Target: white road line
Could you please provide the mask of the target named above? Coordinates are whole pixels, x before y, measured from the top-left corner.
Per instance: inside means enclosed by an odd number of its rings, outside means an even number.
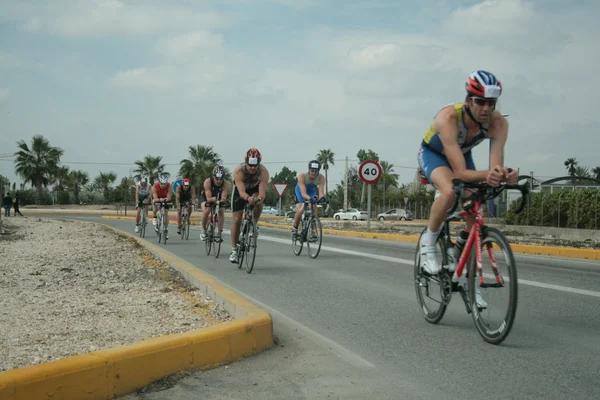
[[[392,263],[403,264],[413,266],[415,262],[412,260],[380,255],[343,249],[329,246],[322,246],[321,250],[356,256],[390,262]],[[575,288],[552,284],[522,279],[519,279],[519,284],[558,291],[575,294],[583,295],[600,298],[600,292]],[[285,239],[263,235],[259,235],[260,240],[266,240],[291,245],[291,239]],[[493,277],[493,275],[484,274],[488,277]]]

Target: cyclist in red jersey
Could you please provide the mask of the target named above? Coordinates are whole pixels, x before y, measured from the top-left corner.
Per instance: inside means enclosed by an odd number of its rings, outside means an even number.
[[[157,225],[157,219],[158,203],[165,202],[170,202],[172,193],[171,186],[166,175],[162,174],[159,177],[158,182],[154,183],[151,190],[153,201],[153,225],[155,226],[155,230],[158,230]],[[168,224],[168,205],[165,208],[165,215],[166,221]]]

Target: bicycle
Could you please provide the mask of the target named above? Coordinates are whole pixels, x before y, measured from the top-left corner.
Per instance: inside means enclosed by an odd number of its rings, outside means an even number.
[[[452,297],[452,293],[458,292],[464,302],[467,314],[471,314],[475,325],[479,333],[486,342],[493,344],[499,344],[506,339],[513,325],[516,313],[518,298],[518,286],[517,273],[514,256],[509,241],[500,230],[485,225],[481,206],[485,201],[494,199],[505,190],[514,189],[521,191],[521,201],[515,213],[520,213],[524,208],[529,192],[529,184],[519,185],[503,184],[496,188],[484,183],[469,183],[454,179],[453,183],[455,195],[455,200],[453,206],[444,222],[436,244],[442,257],[442,271],[433,277],[422,270],[420,259],[421,239],[427,228],[423,230],[417,244],[414,269],[416,295],[427,322],[437,324],[443,317]],[[483,314],[484,310],[491,313],[495,310],[489,304],[481,307],[477,304],[475,279],[477,275],[479,289],[495,288],[500,289],[508,286],[509,293],[508,310],[503,315],[498,327],[492,329]],[[460,251],[450,239],[450,221],[462,221],[467,214],[476,214],[476,219],[469,233],[459,258],[454,277],[448,266],[455,261],[455,248]],[[505,268],[508,275],[508,280],[501,276],[493,251],[493,247],[500,250],[508,262]],[[482,249],[484,245],[491,262],[492,275],[483,276]],[[467,267],[467,289],[457,281]],[[433,310],[425,304],[426,297],[439,304],[439,309]],[[437,300],[430,296],[437,290],[433,285],[438,285],[441,299]],[[463,211],[455,212],[459,202],[463,204]],[[465,198],[465,189],[474,191]],[[493,278],[492,282],[486,282],[484,277]],[[475,246],[475,261],[471,252]]]
[[[190,219],[189,212],[188,208],[190,203],[186,201],[180,204],[181,210],[182,208],[181,215],[181,226],[180,235],[182,239],[189,240],[190,224]]]
[[[156,202],[160,204],[159,205],[159,211],[157,217],[158,221],[157,222],[157,232],[156,230],[157,235],[158,243],[161,243],[161,238],[166,246],[168,231],[168,220],[166,219],[165,210],[168,206],[168,202]]]
[[[220,228],[219,212],[222,201],[218,201],[215,203],[210,203],[210,212],[206,234],[205,244],[206,254],[210,255],[213,242],[214,244],[214,252],[215,258],[219,257],[222,240],[222,232]],[[215,236],[215,226],[218,232]]]
[[[246,269],[247,273],[251,273],[254,267],[257,244],[256,237],[257,239],[257,226],[254,217],[254,205],[246,203],[244,207],[243,215],[240,230],[240,236],[236,247],[238,258],[238,268],[241,268],[245,257],[246,263]],[[259,198],[255,201],[258,203],[263,199]]]
[[[139,229],[139,235],[142,239],[143,238],[145,237],[145,233],[146,227],[148,223],[147,211],[148,203],[144,200],[140,202],[139,202],[138,206],[141,207],[141,215]]]
[[[318,204],[328,204],[328,201],[309,201],[305,200],[303,203],[304,210],[301,222],[301,231],[292,237],[292,248],[295,255],[298,256],[302,253],[303,245],[306,242],[309,255],[312,259],[316,259],[320,253],[322,242],[322,225],[319,216],[315,214],[314,207]],[[312,248],[313,250],[316,243],[316,251],[311,251]]]

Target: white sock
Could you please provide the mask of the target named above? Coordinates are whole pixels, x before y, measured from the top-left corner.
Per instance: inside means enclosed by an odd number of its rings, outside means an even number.
[[[423,236],[421,240],[421,245],[424,246],[428,246],[435,245],[436,242],[439,234],[441,232],[441,228],[436,232],[432,232],[428,226],[427,230]]]

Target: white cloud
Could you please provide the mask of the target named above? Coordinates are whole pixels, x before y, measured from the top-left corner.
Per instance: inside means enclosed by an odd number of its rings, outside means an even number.
[[[57,0],[44,4],[40,4],[36,1],[22,2],[7,5],[4,14],[0,19],[11,20],[19,22],[22,29],[29,32],[49,32],[62,36],[75,38],[128,35],[141,35],[168,32],[180,32],[192,29],[212,28],[226,25],[230,23],[230,18],[211,10],[197,7],[192,8],[175,4],[171,2],[162,2],[152,1],[141,3],[134,3],[117,0],[101,0],[85,1]]]
[[[10,54],[3,52],[0,49],[0,68],[16,68],[20,66],[21,64],[20,59]]]
[[[177,74],[174,68],[164,67],[157,67],[153,68],[136,68],[116,73],[114,77],[111,80],[115,86],[137,88],[160,89],[167,89],[174,86],[174,80]]]
[[[173,58],[183,56],[201,56],[208,50],[219,50],[223,48],[224,40],[222,35],[213,33],[208,31],[197,31],[167,38],[161,38],[155,46],[156,51],[161,55],[168,58]]]
[[[527,162],[533,165],[539,165],[544,163],[549,160],[553,159],[556,155],[557,154],[551,153],[541,153],[537,152],[535,153],[529,154],[526,158]]]
[[[0,102],[1,102],[7,98],[10,94],[10,92],[11,92],[9,88],[0,88]]]

